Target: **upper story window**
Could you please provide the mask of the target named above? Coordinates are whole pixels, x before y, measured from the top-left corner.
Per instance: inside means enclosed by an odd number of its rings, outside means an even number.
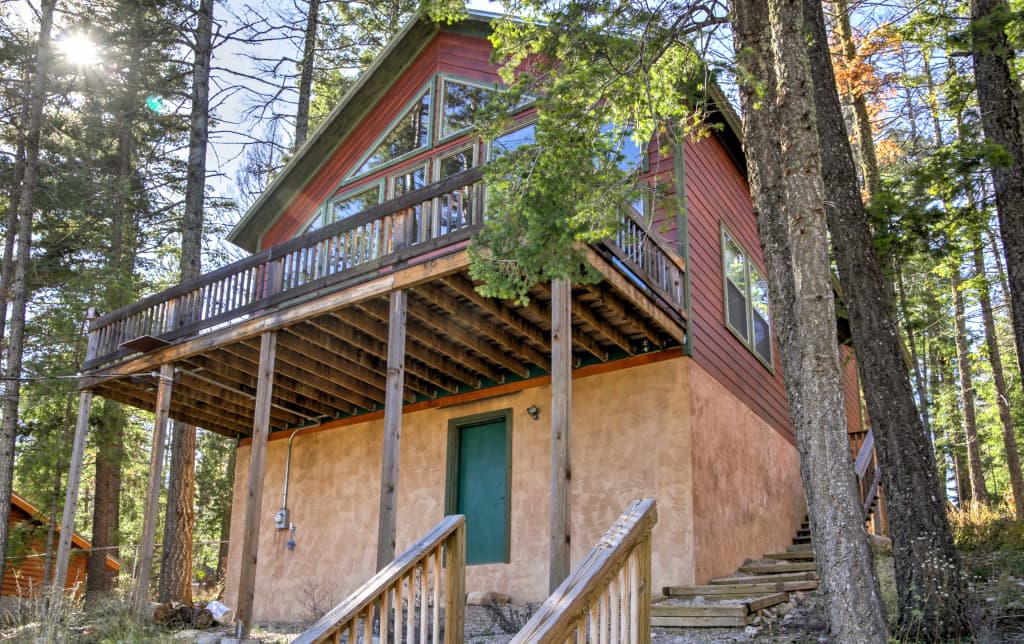
[[[493,160],[508,152],[524,145],[532,144],[535,140],[536,128],[536,124],[532,122],[531,123],[517,127],[495,138],[490,144],[489,160]]]
[[[430,118],[431,92],[429,87],[403,114],[379,140],[373,150],[353,174],[353,177],[365,174],[377,167],[421,149],[427,148],[430,143]]]
[[[314,217],[303,232],[311,232],[336,221],[349,217],[380,203],[382,199],[382,185],[378,182],[369,187],[358,189],[329,203],[325,209]]]
[[[721,232],[726,326],[767,366],[772,369],[771,330],[771,320],[769,308],[767,281],[758,268],[750,261],[749,256],[735,240],[732,234],[723,227]]]
[[[440,138],[444,139],[464,131],[473,125],[476,112],[487,104],[494,97],[495,89],[476,85],[446,78],[441,78]]]

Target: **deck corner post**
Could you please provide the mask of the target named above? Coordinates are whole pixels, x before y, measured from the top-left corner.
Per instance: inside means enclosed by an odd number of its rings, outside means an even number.
[[[143,526],[139,554],[139,565],[133,605],[136,613],[141,615],[148,605],[149,587],[153,561],[156,525],[158,516],[166,431],[169,417],[174,376],[174,363],[164,363],[160,369],[157,390],[153,441],[143,520]]]
[[[445,644],[461,644],[464,640],[464,629],[466,594],[465,589],[465,572],[466,528],[465,519],[462,517],[458,526],[448,539],[446,550],[445,631],[444,640]]]
[[[73,535],[74,517],[76,513],[91,406],[93,395],[92,390],[82,390],[80,394],[80,401],[74,437],[61,525],[65,527],[60,533],[56,564],[52,581],[52,589],[61,591],[66,585]]]
[[[248,638],[252,624],[252,620],[260,522],[267,442],[269,433],[277,334],[273,330],[262,334],[250,456],[247,489],[238,595],[237,620],[242,626],[241,639]]]
[[[550,543],[549,592],[554,592],[570,572],[570,490],[571,468],[570,444],[572,401],[572,325],[571,312],[572,292],[571,283],[568,278],[558,278],[551,282],[551,444]]]
[[[394,559],[396,546],[397,489],[398,484],[401,422],[403,401],[406,330],[407,292],[397,289],[390,294],[389,305],[389,322],[385,392],[384,427],[380,502],[376,569],[381,570]]]

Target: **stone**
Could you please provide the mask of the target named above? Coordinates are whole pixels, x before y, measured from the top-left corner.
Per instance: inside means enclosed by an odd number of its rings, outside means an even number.
[[[494,604],[507,604],[511,603],[511,597],[506,594],[492,591],[488,592],[476,591],[467,594],[466,604],[480,606]]]
[[[892,554],[892,542],[890,538],[878,535],[869,534],[869,541],[873,551],[876,555],[881,554]]]
[[[758,635],[758,629],[754,626],[748,626],[744,629],[744,633],[747,637],[752,639]]]

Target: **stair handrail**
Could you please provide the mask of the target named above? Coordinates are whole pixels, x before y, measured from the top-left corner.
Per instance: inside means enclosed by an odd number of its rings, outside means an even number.
[[[374,613],[379,617],[379,633],[385,633],[390,625],[394,628],[395,641],[402,641],[401,633],[406,632],[405,641],[457,644],[463,641],[465,602],[465,516],[451,515],[446,517],[401,555],[378,572],[361,587],[318,620],[294,640],[292,644],[311,644],[328,641],[339,642],[341,634],[347,632],[349,642],[356,643],[358,619],[363,617],[363,641],[370,643],[373,638]],[[444,574],[444,639],[440,640],[441,570]],[[403,617],[402,606],[403,590],[407,593],[408,609]],[[420,607],[419,621],[415,615],[416,598]]]
[[[877,462],[873,429],[869,428],[854,463],[854,469],[858,482],[858,488],[860,492],[864,519],[867,520],[878,494],[881,482],[881,471]]]
[[[551,595],[513,639],[510,644],[540,644],[570,641],[580,642],[585,641],[613,644],[620,642],[650,643],[651,569],[651,532],[657,520],[656,501],[649,498],[635,501],[628,507],[590,552]]]

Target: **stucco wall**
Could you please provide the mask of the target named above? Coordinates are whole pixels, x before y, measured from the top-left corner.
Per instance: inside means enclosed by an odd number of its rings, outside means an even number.
[[[653,575],[655,587],[692,582],[693,560],[688,378],[689,359],[679,358],[574,379],[572,445],[572,560],[577,563],[631,500],[651,495],[658,499],[659,519],[654,535]],[[273,440],[268,445],[254,609],[255,619],[305,619],[314,597],[332,594],[337,601],[362,584],[373,572],[377,526],[382,422],[377,421],[299,434],[294,441],[288,503],[295,526],[295,551],[287,551],[288,531],[273,530],[272,515],[280,507],[287,440]],[[517,601],[540,601],[547,593],[550,446],[549,425],[550,387],[536,386],[512,394],[451,407],[418,411],[404,415],[400,458],[397,549],[400,553],[443,516],[448,420],[495,410],[512,409],[511,563],[470,566],[467,575],[468,590],[496,590],[510,594]],[[238,455],[226,599],[229,606],[237,606],[237,589],[249,448],[242,445]],[[524,411],[532,404],[542,409],[539,421],[533,421]]]
[[[806,511],[796,449],[790,442],[695,363],[690,376],[693,436],[694,548],[696,583],[703,584],[712,578],[733,572],[747,558],[758,558],[764,553],[782,550],[790,543]]]

